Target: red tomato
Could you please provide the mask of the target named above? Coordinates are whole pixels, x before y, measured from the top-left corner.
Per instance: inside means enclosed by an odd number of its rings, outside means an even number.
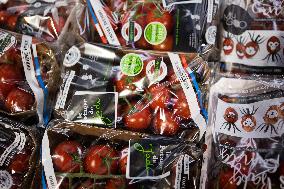
[[[166,110],[160,110],[156,115],[154,119],[153,124],[154,132],[157,134],[159,134],[167,136],[172,136],[176,134],[177,134],[178,130],[179,130],[179,126],[176,120],[176,119],[172,113]]]
[[[18,15],[11,15],[10,17],[9,15],[7,22],[7,26],[9,30],[14,31],[16,28],[18,17]]]
[[[106,189],[125,189],[127,188],[125,179],[121,178],[117,178],[119,179],[112,179],[108,180],[106,185],[105,188]]]
[[[87,180],[83,182],[77,187],[75,188],[78,189],[93,189],[94,188],[94,184],[93,180],[89,179],[87,179]]]
[[[126,127],[131,130],[138,131],[144,130],[148,128],[151,122],[151,112],[149,106],[147,106],[144,103],[136,104],[133,103],[132,106],[129,106],[126,111],[127,112],[125,116],[124,117],[124,122]]]
[[[157,45],[153,45],[153,50],[162,51],[171,51],[173,49],[174,39],[173,41],[173,36],[169,35],[167,37],[161,44]]]
[[[0,82],[0,101],[4,102],[7,96],[16,86],[15,84],[11,84],[2,82]]]
[[[138,76],[133,76],[133,77],[131,76],[123,75],[121,78],[115,81],[116,90],[117,92],[121,92],[125,90],[135,91],[136,89],[135,81],[136,82],[138,81],[142,78]]]
[[[183,90],[178,90],[180,91],[177,91],[175,95],[177,96],[177,98],[174,104],[174,107],[173,105],[175,115],[176,115],[182,118],[187,119],[191,117],[190,107],[189,109],[189,107],[184,93]]]
[[[86,172],[99,175],[113,174],[117,171],[118,165],[118,161],[117,159],[118,157],[117,153],[114,149],[109,146],[105,145],[96,145],[91,147],[90,148],[85,157],[84,164],[84,168]]]
[[[121,156],[119,162],[120,172],[125,175],[126,173],[127,166],[128,148],[126,148],[121,151]]]
[[[58,34],[60,34],[62,30],[65,25],[65,19],[63,17],[59,16],[59,20],[58,22],[54,19],[51,18],[49,19],[48,20],[47,26],[49,31],[53,33],[52,34],[60,35]]]
[[[6,99],[5,105],[8,110],[13,113],[25,111],[31,110],[33,105],[34,105],[34,99],[33,95],[21,89],[17,88],[15,88],[9,93]]]
[[[136,42],[135,43],[135,47],[140,49],[144,49],[151,50],[152,48],[152,46],[147,42],[143,36]]]
[[[173,28],[174,24],[173,26],[174,21],[172,16],[170,12],[166,11],[161,11],[157,9],[156,9],[149,11],[147,14],[147,23],[155,22],[159,22],[163,24],[166,28],[167,29],[167,33],[170,34],[172,32]]]
[[[233,170],[229,169],[225,171],[221,171],[220,175],[219,176],[219,185],[220,189],[237,189],[237,185],[235,181],[233,179],[234,174]]]
[[[9,16],[9,15],[7,11],[0,11],[0,24],[3,25],[5,24]]]
[[[26,153],[18,153],[20,154],[16,154],[13,158],[9,166],[9,170],[13,173],[16,173],[23,174],[28,171],[29,167],[29,163],[30,155]]]
[[[165,108],[170,101],[170,97],[171,95],[169,89],[167,87],[160,85],[152,85],[149,89],[149,93],[151,96],[150,106],[154,111],[157,107],[160,108]]]
[[[16,82],[23,81],[23,75],[22,71],[15,66],[16,65],[8,64],[0,64],[0,82],[14,83]]]
[[[65,141],[63,142],[62,142],[55,147],[52,157],[54,165],[56,171],[68,173],[70,172],[71,173],[79,172],[80,170],[80,166],[82,154],[82,148],[80,144],[78,142],[74,141]]]

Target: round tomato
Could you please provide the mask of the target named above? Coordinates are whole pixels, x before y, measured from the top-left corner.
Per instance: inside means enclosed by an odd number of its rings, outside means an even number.
[[[93,180],[89,179],[87,179],[87,180],[83,182],[77,187],[75,188],[78,189],[93,189],[94,188],[94,184]]]
[[[82,148],[80,144],[78,142],[74,141],[66,141],[62,142],[56,146],[53,153],[52,158],[54,165],[56,171],[67,173],[71,173],[80,172],[80,168],[82,153]]]
[[[5,24],[9,16],[9,15],[7,11],[0,11],[0,24],[3,25]]]
[[[7,83],[3,82],[0,82],[0,101],[3,102],[4,102],[9,93],[17,86],[14,84]]]
[[[0,64],[0,82],[13,83],[21,81],[23,81],[23,74],[21,70],[14,65],[10,64]]]
[[[171,33],[171,32],[173,29],[173,22],[174,24],[173,18],[170,12],[166,11],[162,11],[158,9],[153,9],[153,10],[148,12],[147,15],[147,23],[155,22],[159,22],[163,24],[166,28],[167,29],[167,33]]]
[[[139,81],[142,78],[138,76],[135,76],[131,77],[133,76],[122,75],[119,79],[115,81],[115,85],[116,89],[117,92],[121,92],[125,90],[135,91],[137,87],[136,88],[135,82]]]
[[[106,184],[105,189],[125,189],[127,188],[125,179],[121,178],[117,178],[119,179],[112,179],[108,180]]]
[[[144,49],[151,50],[152,48],[152,46],[146,41],[144,37],[142,37],[136,42],[135,43],[135,47],[140,49]]]
[[[90,148],[85,157],[84,164],[84,168],[86,172],[99,175],[113,174],[116,173],[118,166],[118,157],[117,153],[114,149],[109,146],[105,145],[96,145],[91,147]]]
[[[121,156],[119,160],[119,162],[120,172],[125,175],[126,173],[127,166],[128,148],[126,148],[121,151]]]
[[[171,51],[173,49],[174,39],[173,41],[173,36],[169,35],[167,37],[161,44],[157,45],[153,45],[153,50],[162,51]]]
[[[177,98],[174,103],[174,107],[173,105],[175,115],[176,115],[184,119],[189,119],[191,116],[191,114],[189,106],[187,100],[183,91],[184,90],[181,90],[177,91],[175,95],[177,96]]]
[[[18,88],[15,88],[9,93],[6,99],[5,105],[8,110],[13,113],[25,111],[31,110],[33,105],[34,105],[34,98],[32,94],[30,94],[30,93]]]
[[[156,110],[158,108],[164,108],[169,104],[171,95],[169,89],[167,87],[160,85],[152,85],[149,89],[150,107],[154,110]]]
[[[13,173],[16,173],[23,174],[28,171],[29,167],[29,163],[30,155],[27,153],[18,153],[20,154],[16,154],[13,158],[9,166],[9,170]]]
[[[219,185],[220,189],[237,189],[237,185],[233,178],[234,178],[234,174],[233,170],[229,169],[227,170],[221,171],[220,175],[219,176]]]
[[[145,106],[147,105],[143,103],[137,104],[133,103],[130,107],[129,105],[126,111],[127,112],[125,116],[124,117],[124,122],[126,127],[131,130],[138,131],[144,130],[148,128],[151,122],[151,112],[149,106]]]
[[[176,119],[172,113],[166,110],[160,110],[156,115],[154,119],[153,124],[154,132],[157,134],[159,134],[167,136],[172,136],[176,134],[177,134],[178,130],[179,130],[179,126],[177,121],[176,120]]]
[[[17,15],[11,15],[10,17],[9,15],[7,22],[7,26],[9,30],[14,31],[16,28],[18,17]]]

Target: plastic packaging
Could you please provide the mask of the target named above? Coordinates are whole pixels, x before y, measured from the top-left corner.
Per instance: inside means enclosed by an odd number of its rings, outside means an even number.
[[[1,179],[0,183],[0,187],[4,189],[11,189],[30,188],[32,182],[34,177],[34,173],[37,166],[37,161],[39,156],[38,139],[38,132],[18,122],[13,121],[3,117],[0,117],[0,139],[1,137],[0,146],[0,175]]]
[[[227,74],[216,77],[210,91],[209,108],[209,118],[206,137],[206,141],[207,149],[204,155],[204,163],[202,168],[201,181],[201,188],[220,189],[232,188],[236,189],[240,188],[244,189],[263,188],[283,188],[283,159],[283,127],[284,123],[283,110],[284,96],[283,77],[275,76],[263,77],[265,76],[247,76],[229,75]]]
[[[111,129],[87,126],[85,125],[67,122],[60,120],[54,120],[50,125],[44,136],[42,143],[42,153],[43,166],[48,189],[60,188],[64,189],[75,188],[99,188],[106,189],[119,188],[123,189],[140,188],[155,188],[159,189],[170,188],[198,188],[197,176],[199,173],[198,168],[200,160],[201,151],[193,144],[167,138],[156,137],[154,138],[148,135],[126,131],[120,131]]]
[[[119,46],[125,46],[151,50],[183,52],[203,52],[208,51],[214,47],[217,28],[216,26],[218,5],[215,1],[193,1],[184,4],[180,2],[171,6],[164,7],[162,1],[142,1],[138,0],[132,1],[125,1],[121,0],[113,1],[84,0],[85,7],[80,10],[76,13],[77,17],[74,21],[74,29],[80,33],[88,42],[97,42]]]
[[[54,52],[55,48],[52,50],[50,44],[44,43],[28,36],[12,33],[4,30],[0,30],[1,45],[0,58],[0,112],[12,116],[25,119],[31,116],[38,114],[40,123],[47,123],[49,116],[52,103],[52,96],[54,96],[57,89],[56,85],[60,78],[60,71],[56,61]]]
[[[93,44],[84,43],[73,47],[67,52],[64,62],[65,70],[63,76],[63,83],[60,88],[55,108],[55,113],[62,118],[71,121],[105,127],[114,128],[121,128],[134,131],[159,134],[169,136],[186,136],[191,135],[200,129],[201,131],[201,137],[206,125],[206,102],[203,100],[206,95],[209,73],[208,65],[203,59],[196,54],[185,54],[163,53],[125,49]]]
[[[220,12],[220,17],[219,44],[221,51],[221,62],[233,63],[233,67],[229,68],[238,71],[258,73],[283,73],[284,64],[283,63],[284,56],[283,51],[284,19],[283,6],[283,1],[281,0],[270,1],[266,0],[252,0],[248,1],[242,0],[226,0],[221,1]]]
[[[67,31],[68,27],[67,21],[69,16],[76,4],[75,0],[61,0],[57,1],[53,0],[28,1],[20,0],[8,0],[8,1],[0,3],[0,27],[8,30],[23,34],[29,35],[35,37],[44,39],[47,41],[54,41],[58,39]]]

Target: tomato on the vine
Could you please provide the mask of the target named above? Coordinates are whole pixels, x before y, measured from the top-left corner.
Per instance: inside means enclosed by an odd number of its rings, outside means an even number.
[[[170,112],[167,110],[161,109],[155,116],[153,123],[154,132],[157,134],[159,134],[167,136],[172,136],[176,134],[179,130],[179,125],[177,121],[175,116]]]
[[[16,27],[18,19],[18,16],[16,15],[10,15],[7,20],[7,26],[9,30],[13,31],[17,28]]]
[[[150,107],[143,103],[136,103],[138,104],[132,103],[131,106],[130,104],[126,110],[126,113],[124,117],[124,122],[126,127],[131,130],[135,131],[139,131],[147,129],[150,125],[152,117],[151,114]]]
[[[171,51],[173,48],[174,40],[172,35],[168,35],[165,40],[161,43],[157,45],[153,45],[152,48],[153,46],[153,50],[162,51]]]
[[[173,26],[174,20],[173,22],[173,17],[170,12],[162,10],[157,9],[153,9],[153,10],[148,12],[147,15],[147,23],[155,22],[159,22],[163,24],[166,27],[168,35],[173,29],[174,24]]]
[[[18,81],[23,81],[23,73],[16,65],[10,64],[0,64],[0,82],[13,83],[20,82]]]
[[[135,91],[137,87],[136,88],[135,82],[139,81],[142,78],[139,76],[132,76],[122,75],[119,79],[115,80],[115,84],[116,90],[117,92],[121,92],[125,90]]]
[[[118,166],[118,156],[116,151],[111,147],[107,145],[95,145],[90,147],[85,157],[84,162],[84,168],[86,172],[99,175],[113,174],[116,173]]]
[[[9,16],[8,12],[3,10],[4,11],[0,11],[0,24],[3,25],[5,24]]]
[[[30,153],[29,155],[26,151],[25,153],[21,153],[17,154],[13,157],[11,162],[9,166],[9,170],[13,173],[16,173],[23,174],[28,171],[29,167]]]
[[[34,105],[34,99],[33,95],[19,88],[14,88],[8,95],[6,99],[5,105],[8,110],[13,113],[25,111],[31,110],[33,105]]]
[[[149,95],[150,103],[149,101],[150,107],[154,110],[156,110],[158,108],[164,108],[169,104],[171,95],[170,90],[165,86],[157,84],[158,85],[152,85],[149,89]]]
[[[73,173],[78,172],[80,171],[80,167],[82,154],[83,153],[82,150],[83,149],[79,143],[75,141],[65,141],[63,142],[62,142],[55,147],[52,157],[55,168],[55,170],[59,171],[60,172],[67,172],[67,173],[71,172]]]
[[[116,179],[112,179],[108,180],[106,184],[105,189],[125,189],[127,188],[125,179],[123,178],[118,178]]]
[[[81,183],[80,184],[77,188],[76,186],[76,189],[93,189],[94,187],[94,181],[92,179],[88,179],[83,182]]]
[[[221,172],[219,176],[219,188],[222,189],[237,189],[237,185],[235,180],[234,182],[234,173],[232,169],[227,169],[229,170],[225,170],[221,171]]]
[[[177,98],[176,100],[175,98],[174,107],[173,105],[175,115],[176,115],[184,119],[189,119],[191,116],[191,114],[189,106],[183,90],[178,90],[175,94]]]

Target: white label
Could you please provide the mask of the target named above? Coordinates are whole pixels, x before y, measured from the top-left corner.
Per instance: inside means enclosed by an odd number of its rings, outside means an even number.
[[[71,67],[75,65],[77,63],[78,63],[81,57],[81,55],[80,51],[76,46],[72,46],[67,52],[64,59],[63,64],[66,67]]]
[[[98,0],[90,0],[92,6],[98,20],[101,26],[108,41],[110,45],[120,46],[119,40],[118,39],[111,25],[107,15],[103,8],[103,7],[100,1]]]
[[[63,83],[64,87],[62,91],[61,89],[60,92],[59,92],[56,104],[55,109],[59,109],[62,108],[62,110],[65,106],[66,101],[70,86],[73,79],[75,75],[75,71],[70,71],[70,74],[67,73],[65,76],[64,80],[65,80],[67,81]]]
[[[150,82],[150,86],[151,85],[158,82],[163,80],[167,75],[168,71],[167,72],[167,67],[164,61],[162,59],[161,62],[159,70],[158,69],[156,74],[155,66],[156,60],[153,60],[149,62],[146,67],[146,74]]]
[[[10,189],[13,185],[13,179],[11,175],[5,170],[1,170],[0,173],[0,188],[3,189]]]
[[[141,37],[143,33],[142,31],[143,31],[142,27],[137,23],[135,21],[134,26],[134,30],[135,30],[134,34],[135,34],[134,38],[134,42],[137,42]],[[129,41],[129,35],[128,31],[129,33],[130,22],[129,22],[125,24],[124,24],[121,30],[122,37],[123,37],[125,41]]]
[[[192,85],[190,78],[189,78],[187,73],[184,69],[181,63],[181,61],[179,55],[172,53],[168,53],[168,55],[170,59],[176,75],[180,82],[188,103],[189,107],[191,107],[191,116],[194,121],[200,129],[200,137],[202,137],[206,129],[206,122],[204,118],[201,114],[199,105],[196,94]]]
[[[44,170],[45,175],[48,186],[48,189],[56,189],[58,185],[57,182],[54,169],[53,166],[52,159],[50,153],[49,141],[47,133],[47,131],[45,131],[45,133],[43,137],[42,144],[42,163]]]
[[[36,77],[35,69],[34,67],[32,54],[31,50],[32,44],[32,37],[24,35],[23,35],[22,39],[21,48],[21,55],[26,79],[28,83],[34,94],[36,101],[37,106],[36,108],[39,119],[39,124],[40,126],[43,122],[43,117],[44,99],[44,95],[42,90],[38,84]]]
[[[188,4],[193,3],[191,4],[198,3],[202,3],[202,0],[186,0],[188,1],[184,0],[186,1],[178,0],[162,0],[163,5],[164,7],[168,7],[179,4]]]
[[[284,32],[273,30],[275,31],[260,31],[248,30],[241,35],[237,36],[224,32],[222,42],[222,46],[221,61],[226,62],[238,63],[250,66],[256,66],[279,67],[284,67],[284,62],[283,64],[284,56],[283,52],[284,38],[280,36],[284,36]]]
[[[214,132],[226,134],[227,135],[240,137],[245,138],[266,138],[280,136],[284,133],[284,97],[278,98],[260,101],[254,103],[246,104],[241,104],[227,103],[218,98],[218,105],[216,113],[216,120],[214,126]]]
[[[182,178],[182,172],[183,166],[182,168],[184,155],[181,155],[177,163],[176,168],[176,172],[175,185],[175,189],[180,189],[181,182]]]
[[[10,34],[8,33],[0,32],[0,57],[13,46],[16,42],[16,38]]]
[[[211,23],[213,19],[213,12],[214,0],[208,0],[207,4],[208,2],[207,16],[207,23]]]
[[[212,26],[208,27],[205,35],[206,41],[208,44],[214,45],[215,43],[217,32],[217,27],[215,26]]]

